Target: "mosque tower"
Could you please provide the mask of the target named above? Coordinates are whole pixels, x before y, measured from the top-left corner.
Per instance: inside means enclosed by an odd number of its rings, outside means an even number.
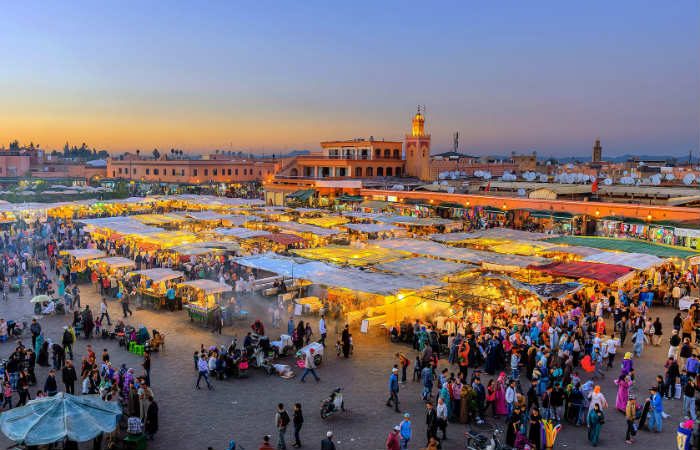
[[[430,164],[430,135],[425,133],[424,127],[425,123],[424,113],[425,108],[419,106],[417,112],[413,118],[411,134],[407,134],[405,138],[406,164],[406,168],[405,173],[409,176],[416,177],[423,181],[430,181],[431,177]]]

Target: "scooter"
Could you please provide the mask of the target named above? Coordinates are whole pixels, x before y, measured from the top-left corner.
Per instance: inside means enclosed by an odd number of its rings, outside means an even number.
[[[470,431],[466,432],[465,435],[466,440],[465,447],[469,450],[513,450],[510,446],[504,444],[499,441],[498,435],[502,433],[499,429],[494,429],[491,437],[489,438],[483,435]]]
[[[343,395],[341,392],[342,389],[339,387],[332,392],[330,396],[323,400],[321,405],[320,412],[321,418],[325,420],[326,419],[335,413],[339,411],[345,411],[344,404]]]

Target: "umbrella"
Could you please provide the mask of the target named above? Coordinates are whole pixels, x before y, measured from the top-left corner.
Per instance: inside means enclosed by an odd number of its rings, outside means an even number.
[[[51,299],[52,298],[47,295],[37,295],[30,300],[30,303],[41,303],[50,301]]]
[[[101,433],[113,432],[117,426],[118,418],[122,412],[118,404],[104,401],[95,395],[84,395],[78,396],[62,393],[52,396],[30,401],[25,406],[9,410],[0,414],[0,431],[11,440],[28,445],[43,445],[53,443],[66,438],[78,442],[84,442],[95,438]]]

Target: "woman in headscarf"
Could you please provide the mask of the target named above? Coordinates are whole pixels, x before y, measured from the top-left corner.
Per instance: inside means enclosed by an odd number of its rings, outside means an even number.
[[[593,446],[597,446],[599,439],[601,428],[604,421],[604,416],[600,406],[596,403],[593,409],[590,410],[587,417],[588,421],[588,439]]]
[[[44,341],[41,345],[38,355],[37,360],[37,364],[40,366],[45,367],[49,366],[49,341]],[[37,337],[37,344],[39,340]]]
[[[634,334],[632,339],[634,343],[633,349],[635,356],[640,357],[643,351],[645,343],[648,343],[648,338],[641,326],[638,326]]]
[[[619,411],[624,412],[626,408],[627,403],[629,396],[629,391],[633,383],[629,375],[621,375],[615,382],[618,388],[616,399],[616,407]]]
[[[535,406],[531,411],[529,422],[528,440],[534,444],[534,450],[542,450],[542,426],[541,417],[539,413],[539,409]]]
[[[589,414],[597,404],[600,409],[604,409],[608,407],[607,401],[602,393],[599,385],[596,385],[593,390],[593,391],[589,396],[589,409]]]
[[[494,403],[494,410],[496,415],[500,416],[504,416],[508,414],[508,410],[505,398],[507,378],[505,372],[501,372],[496,382],[495,390]]]

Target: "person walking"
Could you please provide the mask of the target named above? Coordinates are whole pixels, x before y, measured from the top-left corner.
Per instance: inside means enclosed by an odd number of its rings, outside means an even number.
[[[319,321],[319,332],[321,337],[319,342],[323,345],[324,349],[326,345],[325,342],[327,334],[327,329],[326,324],[325,317],[326,316],[322,315]]]
[[[301,383],[304,383],[306,376],[310,373],[313,375],[317,383],[320,382],[320,378],[317,375],[315,370],[316,366],[314,359],[315,354],[315,350],[311,347],[306,353],[305,357],[304,366],[304,371],[302,376],[300,380]]]
[[[636,397],[632,392],[628,396],[625,412],[627,427],[625,441],[627,444],[631,444],[634,442],[633,437],[637,433],[634,427],[634,423],[636,418]]]
[[[62,370],[62,380],[65,387],[65,392],[68,394],[75,394],[74,385],[77,380],[77,374],[75,369],[71,360],[67,360],[65,365]]]
[[[686,384],[683,388],[683,404],[682,409],[684,417],[688,417],[694,421],[696,420],[696,406],[695,402],[696,386],[694,378],[689,378]]]
[[[333,438],[333,432],[329,430],[326,434],[326,439],[322,440],[321,445],[321,450],[336,450],[335,443],[334,445]]]
[[[601,429],[604,422],[604,415],[598,403],[596,403],[593,409],[589,412],[588,417],[588,439],[594,447],[598,445]]]
[[[442,441],[447,439],[446,435],[446,431],[448,420],[448,413],[447,406],[442,398],[438,398],[436,409],[437,423],[437,428],[441,431],[442,435]]]
[[[108,325],[111,326],[111,320],[108,311],[108,306],[106,302],[106,298],[104,297],[103,296],[100,306],[100,322],[104,322],[103,321],[106,316]]]
[[[400,428],[397,424],[389,433],[385,444],[386,450],[400,450],[400,445],[399,436]]]
[[[135,295],[135,290],[132,290],[130,293],[124,292],[120,300],[121,302],[122,310],[123,314],[123,318],[127,318],[129,316],[133,315],[133,312],[131,311],[129,307],[130,301],[130,297],[131,297]]]
[[[47,396],[51,397],[57,395],[58,389],[57,382],[55,376],[55,371],[53,368],[49,370],[49,373],[44,384],[44,391]]]
[[[421,378],[423,386],[422,397],[423,401],[427,401],[432,396],[433,380],[433,374],[431,366],[425,366],[421,371]]]
[[[285,437],[287,427],[290,422],[290,418],[284,407],[284,403],[278,403],[277,410],[275,416],[275,422],[278,435],[277,450],[286,450],[286,446]]]
[[[429,443],[432,437],[433,438],[437,439],[437,432],[438,426],[436,409],[434,407],[432,402],[428,401],[426,404],[426,432],[427,442]]]
[[[652,327],[653,328],[652,343],[653,346],[660,346],[661,341],[663,333],[662,328],[662,324],[659,317],[656,317],[656,320],[653,322]]]
[[[146,435],[146,439],[153,440],[155,435],[158,430],[158,405],[155,401],[151,395],[147,396],[149,404],[146,413],[144,430]]]
[[[292,422],[293,422],[294,434],[295,441],[292,447],[298,448],[302,446],[300,439],[300,431],[302,427],[304,420],[302,412],[302,408],[300,403],[296,403],[294,407]]]
[[[663,414],[663,404],[662,395],[658,392],[658,388],[656,386],[652,386],[649,390],[650,394],[650,405],[648,425],[650,430],[659,433],[662,431]]]
[[[147,385],[151,387],[151,379],[150,375],[151,371],[151,363],[150,352],[145,351],[147,352],[144,352],[144,358],[142,364],[142,366],[145,372],[145,380]]]
[[[208,377],[209,373],[209,368],[206,356],[203,351],[197,364],[198,372],[198,376],[196,384],[196,389],[200,389],[199,383],[203,377],[206,382],[207,386],[209,390],[213,390],[213,387],[210,382]]]
[[[399,425],[400,429],[400,450],[407,450],[410,441],[412,437],[412,428],[410,418],[410,414],[405,412],[404,418]]]
[[[341,335],[342,351],[344,358],[348,359],[350,354],[351,348],[351,335],[349,331],[349,325],[346,324],[343,330]]]
[[[399,390],[398,373],[398,368],[395,367],[392,369],[392,373],[389,378],[389,397],[386,403],[388,407],[392,407],[392,401],[396,412],[400,412],[399,407],[399,401],[398,394]]]

